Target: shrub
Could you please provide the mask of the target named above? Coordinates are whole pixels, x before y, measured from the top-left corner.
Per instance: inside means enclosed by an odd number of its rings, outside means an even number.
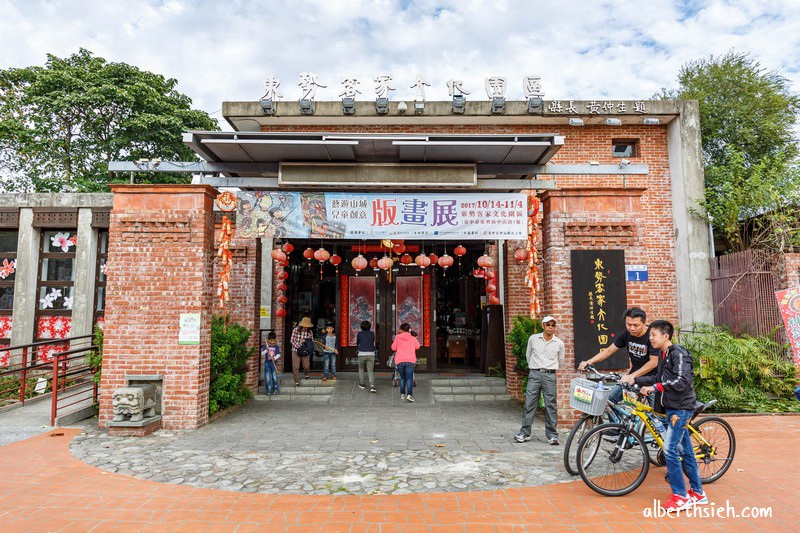
[[[512,344],[512,352],[515,357],[515,370],[525,374],[522,384],[522,392],[524,393],[527,387],[527,382],[528,366],[526,356],[527,343],[530,336],[543,331],[540,320],[531,318],[524,316],[516,316],[513,321],[513,325],[509,333],[508,337]]]
[[[96,352],[91,352],[87,357],[87,364],[91,367],[96,368],[96,371],[92,378],[95,383],[99,384],[101,380],[102,354],[103,348],[103,330],[95,323],[93,332],[94,338],[94,343],[98,348]]]
[[[782,355],[787,349],[766,336],[752,337],[745,335],[737,337],[725,328],[696,323],[690,329],[681,331],[680,342],[693,353],[695,364],[695,388],[698,400],[706,402],[717,398],[716,410],[723,412],[755,412],[800,411],[800,403],[793,399],[793,392],[796,385],[796,367]]]
[[[249,329],[235,323],[227,323],[223,317],[214,317],[212,321],[210,374],[209,409],[210,414],[231,406],[241,404],[252,397],[252,393],[245,385],[245,374],[247,370],[247,360],[256,350],[252,347],[248,347],[247,343],[252,333]]]

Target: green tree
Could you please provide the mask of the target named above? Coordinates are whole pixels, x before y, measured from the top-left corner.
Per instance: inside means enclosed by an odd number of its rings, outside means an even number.
[[[797,165],[798,150],[794,128],[800,106],[800,96],[792,91],[788,80],[776,72],[769,72],[747,54],[732,51],[724,55],[693,61],[683,66],[678,75],[679,89],[663,90],[657,97],[697,100],[699,104],[706,187],[706,197],[701,206],[718,231],[724,235],[736,250],[753,246],[782,250],[788,245],[800,243],[800,216],[798,212],[800,181]]]
[[[81,48],[78,53],[63,59],[49,54],[45,65],[0,70],[0,188],[10,191],[75,191],[82,192],[106,190],[109,179],[107,170],[109,161],[157,158],[168,160],[197,160],[192,151],[182,143],[181,134],[188,129],[217,130],[217,122],[202,111],[191,109],[191,100],[176,90],[177,80],[142,70],[128,64],[108,62]],[[145,173],[136,176],[137,182],[158,183],[186,182],[187,177],[178,175]]]

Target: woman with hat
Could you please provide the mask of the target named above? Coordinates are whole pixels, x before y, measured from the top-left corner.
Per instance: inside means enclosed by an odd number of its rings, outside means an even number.
[[[290,341],[292,348],[292,367],[295,386],[300,386],[299,375],[300,364],[302,364],[305,374],[305,378],[308,379],[310,370],[310,359],[313,352],[313,325],[310,318],[305,316],[292,331]]]

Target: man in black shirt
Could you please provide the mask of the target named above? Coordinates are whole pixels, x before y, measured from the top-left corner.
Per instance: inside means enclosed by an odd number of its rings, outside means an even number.
[[[630,360],[630,368],[627,374],[632,378],[655,374],[658,363],[658,351],[652,348],[649,337],[649,327],[645,324],[646,316],[645,311],[637,307],[632,307],[625,311],[625,320],[626,330],[617,336],[613,343],[588,360],[581,362],[578,369],[583,372],[587,365],[603,361],[615,353],[621,348],[627,347]],[[608,399],[616,403],[622,400],[622,390],[621,386],[616,386]]]

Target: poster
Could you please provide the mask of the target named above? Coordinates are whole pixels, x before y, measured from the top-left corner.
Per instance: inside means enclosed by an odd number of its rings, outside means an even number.
[[[627,306],[626,283],[626,275],[623,250],[571,250],[573,326],[575,345],[575,365],[590,358],[614,342],[616,335],[625,330],[623,315]],[[623,348],[607,359],[595,365],[600,369],[620,369],[629,367],[628,351]]]
[[[462,193],[456,192],[400,194],[330,192],[321,193],[298,192],[238,191],[236,233],[240,237],[346,239],[379,239],[388,236],[399,239],[527,239],[527,199],[525,193]]]
[[[376,279],[372,276],[350,276],[348,286],[349,286],[348,304],[349,334],[348,346],[356,346],[356,338],[359,331],[361,322],[365,320],[369,321],[372,327],[372,331],[375,331],[375,286]]]
[[[800,286],[783,290],[775,293],[786,330],[786,334],[792,350],[793,359],[796,366],[800,366]]]
[[[200,333],[201,317],[200,313],[181,313],[180,316],[179,327],[180,325],[178,345],[197,345],[200,341]]]
[[[411,330],[417,332],[421,341],[425,338],[423,328],[423,291],[422,284],[423,280],[421,276],[398,276],[396,279],[396,304],[395,308],[396,316],[395,327],[399,330],[400,324],[407,323],[411,326]]]

